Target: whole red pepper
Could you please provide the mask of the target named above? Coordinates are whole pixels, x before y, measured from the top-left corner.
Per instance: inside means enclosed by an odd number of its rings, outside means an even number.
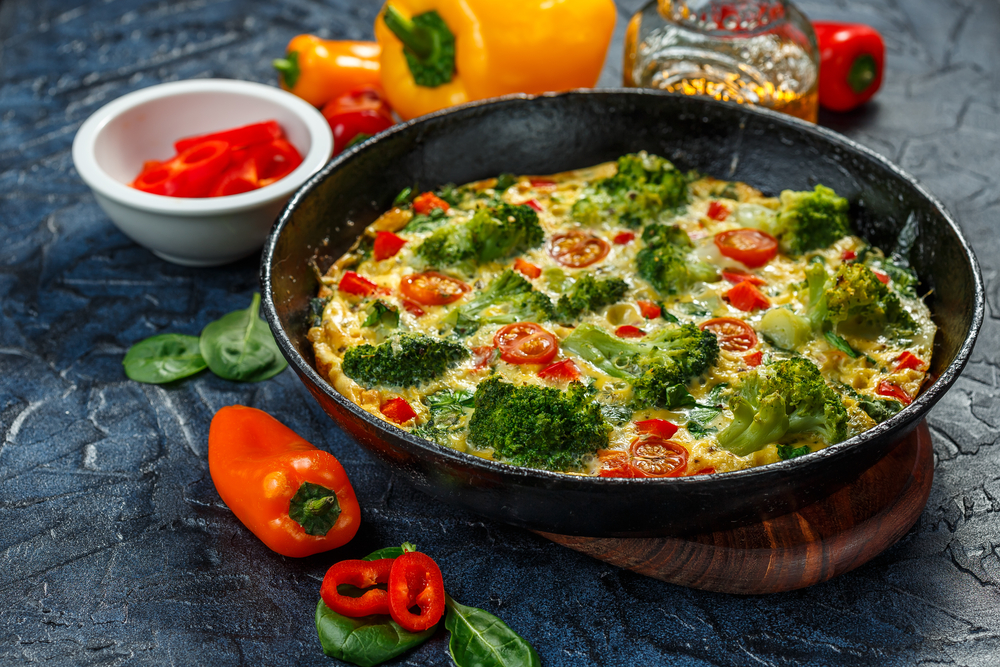
[[[388,128],[393,125],[392,111],[379,88],[371,85],[366,85],[354,89],[332,100],[323,107],[322,112],[332,129],[334,140],[334,156],[347,148],[357,137],[363,140]]]
[[[875,29],[865,25],[833,22],[818,21],[813,23],[820,52],[819,102],[824,108],[834,111],[848,111],[868,101],[878,90],[882,82],[885,51],[883,39]]]

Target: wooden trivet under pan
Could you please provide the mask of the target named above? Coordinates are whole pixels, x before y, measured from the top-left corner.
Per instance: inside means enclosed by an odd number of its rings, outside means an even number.
[[[676,537],[638,538],[588,538],[539,533],[548,539],[611,564],[678,585],[717,592],[755,594],[788,591],[816,584],[859,567],[899,540],[914,525],[927,503],[933,476],[933,450],[927,423],[923,422],[912,432],[903,438],[888,455],[852,483],[828,497],[793,513],[730,530]]]

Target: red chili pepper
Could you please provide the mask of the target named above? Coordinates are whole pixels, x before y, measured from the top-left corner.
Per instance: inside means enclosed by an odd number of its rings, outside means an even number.
[[[642,316],[647,319],[654,319],[660,317],[662,314],[662,309],[660,305],[651,301],[639,300],[638,303]]]
[[[396,396],[380,406],[380,410],[386,418],[398,424],[403,424],[415,418],[417,414],[405,399]]]
[[[747,366],[752,367],[759,366],[762,362],[762,352],[758,350],[747,354],[742,357]]]
[[[885,47],[882,37],[875,29],[865,25],[833,22],[818,21],[813,23],[820,52],[819,102],[824,108],[834,111],[848,111],[866,102],[878,91],[882,81]]]
[[[629,243],[634,240],[635,236],[633,232],[628,231],[620,232],[613,237],[613,243],[620,245],[624,245]]]
[[[260,143],[267,143],[276,139],[284,139],[284,134],[280,125],[274,119],[264,122],[244,126],[213,133],[180,139],[174,143],[174,147],[178,154],[193,146],[207,141],[218,140],[227,142],[233,151],[252,145]]]
[[[371,85],[365,85],[353,89],[347,93],[334,99],[323,106],[322,112],[333,132],[334,140],[334,155],[339,154],[361,134],[366,138],[385,130],[393,125],[392,111],[379,88]]]
[[[513,268],[527,277],[533,279],[540,277],[542,273],[541,268],[519,257],[515,261]]]
[[[723,221],[729,216],[729,208],[717,201],[712,201],[709,205],[707,211],[707,216],[712,219],[719,221]]]
[[[917,370],[924,366],[926,362],[922,360],[908,351],[904,351],[897,360],[895,371],[899,371],[905,369],[912,369]]]
[[[755,285],[767,285],[766,281],[758,276],[741,270],[736,268],[726,268],[721,271],[722,277],[729,282],[733,284],[738,284],[746,280]]]
[[[362,296],[368,296],[374,293],[378,290],[378,285],[367,279],[352,271],[347,271],[343,276],[338,286],[339,290],[355,295]]]
[[[355,618],[376,614],[390,614],[389,597],[387,591],[374,587],[378,584],[388,584],[395,559],[380,559],[375,561],[348,560],[336,563],[328,569],[321,586],[321,596],[325,604],[334,611],[344,616]],[[350,585],[360,589],[368,589],[359,597],[352,597],[341,594],[337,587],[341,585]]]
[[[770,301],[757,288],[750,280],[744,280],[729,290],[725,295],[732,305],[742,311],[749,312],[759,308],[765,309],[771,306]]]
[[[566,359],[552,364],[538,372],[538,377],[544,379],[549,379],[559,381],[578,381],[581,377],[578,369],[574,362],[570,359]]]
[[[615,331],[615,336],[622,338],[642,338],[647,334],[637,327],[630,325],[624,325],[619,327]]]
[[[418,214],[428,214],[435,209],[440,209],[447,212],[451,207],[448,203],[431,192],[424,192],[416,197],[413,202],[413,209]]]
[[[538,212],[542,212],[544,209],[538,201],[534,199],[531,199],[523,203]]]
[[[388,583],[389,612],[393,620],[409,632],[420,632],[432,627],[440,621],[445,609],[445,594],[442,574],[436,562],[425,554],[413,551],[404,553],[394,560],[389,576]],[[415,614],[410,611],[414,607],[420,608],[420,614]]]
[[[876,392],[880,395],[889,397],[900,401],[905,405],[909,405],[912,401],[911,397],[899,387],[886,381],[881,381],[877,388]]]
[[[636,422],[634,423],[639,434],[651,434],[656,435],[665,439],[669,439],[678,431],[678,427],[669,421],[661,419],[650,419]]]
[[[408,241],[391,232],[385,231],[378,231],[373,246],[373,255],[374,259],[380,261],[395,256]]]

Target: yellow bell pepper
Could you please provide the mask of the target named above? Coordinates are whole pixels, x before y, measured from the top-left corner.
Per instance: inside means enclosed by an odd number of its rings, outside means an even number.
[[[313,35],[303,34],[295,37],[290,41],[285,58],[274,60],[273,64],[279,75],[279,83],[282,89],[289,91],[315,106],[319,107],[357,87],[364,85],[380,85],[379,58],[381,47],[373,42],[325,40]]]
[[[392,0],[385,5],[375,23],[375,37],[383,49],[380,57],[382,85],[394,110],[405,119],[470,101],[514,93],[534,94],[594,86],[601,72],[617,14],[613,0]]]

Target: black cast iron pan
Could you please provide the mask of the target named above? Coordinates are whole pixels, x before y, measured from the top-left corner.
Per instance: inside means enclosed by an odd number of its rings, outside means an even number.
[[[594,536],[649,536],[720,530],[790,512],[834,491],[881,459],[897,439],[911,430],[951,386],[966,363],[983,318],[984,290],[976,259],[954,220],[914,179],[877,154],[831,131],[777,113],[655,91],[633,89],[582,91],[536,97],[519,96],[473,104],[399,125],[336,158],[295,194],[281,214],[264,248],[261,272],[265,317],[291,366],[334,421],[397,474],[433,496],[511,525],[560,534]],[[401,189],[416,183],[427,190],[448,182],[464,183],[505,173],[548,174],[593,165],[639,149],[662,155],[682,169],[692,168],[723,179],[744,181],[773,196],[785,188],[804,190],[822,182],[850,200],[858,232],[878,246],[891,248],[908,217],[915,216],[920,232],[911,258],[939,329],[931,371],[938,378],[904,411],[864,434],[810,455],[772,465],[724,474],[662,479],[615,479],[572,476],[510,466],[436,446],[375,418],[340,395],[316,372],[308,340],[309,301],[319,288],[311,263],[325,270],[390,203]]]

